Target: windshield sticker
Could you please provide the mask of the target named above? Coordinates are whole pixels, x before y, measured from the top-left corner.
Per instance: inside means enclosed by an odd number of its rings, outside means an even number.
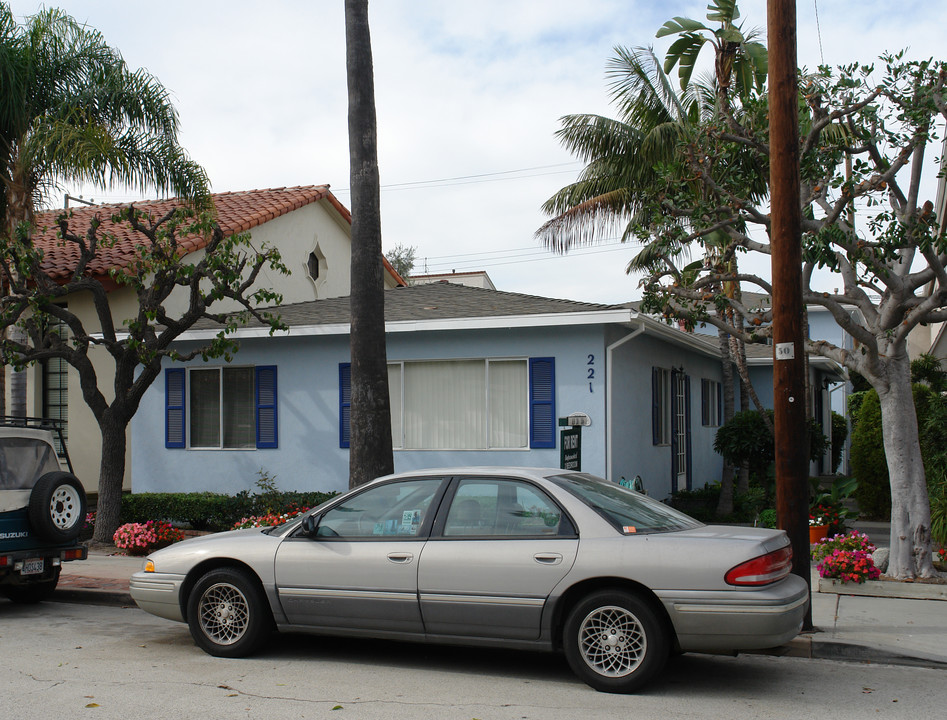
[[[635,526],[624,526],[622,531],[626,534],[636,534],[637,530]]]

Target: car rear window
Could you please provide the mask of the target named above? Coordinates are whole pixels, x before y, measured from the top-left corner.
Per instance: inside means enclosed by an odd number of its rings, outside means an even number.
[[[38,478],[48,472],[56,471],[60,469],[54,449],[49,443],[33,438],[8,438],[0,438],[0,490],[16,490],[31,489]]]
[[[701,527],[702,523],[664,504],[637,492],[585,473],[569,473],[550,477],[548,479],[577,497],[599,513],[621,532],[625,534],[635,534],[669,532]]]

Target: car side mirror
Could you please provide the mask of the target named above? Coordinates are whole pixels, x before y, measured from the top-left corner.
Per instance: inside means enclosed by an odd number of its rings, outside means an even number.
[[[317,515],[309,514],[302,519],[301,528],[304,534],[309,537],[315,536],[318,523]]]

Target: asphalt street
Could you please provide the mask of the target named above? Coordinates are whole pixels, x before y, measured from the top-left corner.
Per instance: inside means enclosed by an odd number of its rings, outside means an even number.
[[[649,688],[633,697],[596,693],[576,679],[559,656],[327,638],[293,634],[276,636],[264,652],[252,658],[235,660],[212,658],[195,647],[185,626],[150,616],[136,608],[55,602],[21,607],[0,599],[0,715],[6,720],[85,717],[100,720],[213,718],[320,718],[476,720],[562,720],[639,717],[714,719],[775,718],[940,718],[947,703],[947,677],[944,670],[787,657],[686,655],[672,660],[663,676]]]

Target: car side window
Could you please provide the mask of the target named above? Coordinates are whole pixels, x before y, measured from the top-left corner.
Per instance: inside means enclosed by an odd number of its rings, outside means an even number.
[[[423,478],[390,483],[371,488],[349,499],[325,513],[319,522],[316,535],[321,538],[369,538],[414,537],[419,534],[432,502],[442,482],[439,478]]]
[[[443,533],[445,537],[474,536],[524,536],[555,535],[559,533],[562,517],[560,509],[539,490],[525,483],[500,479],[467,478],[460,481],[446,519]]]

